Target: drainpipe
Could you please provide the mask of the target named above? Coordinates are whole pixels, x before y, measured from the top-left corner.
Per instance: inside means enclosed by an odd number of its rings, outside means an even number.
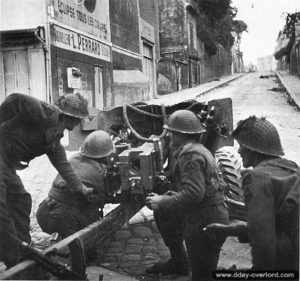
[[[50,26],[48,18],[49,17],[48,12],[51,14],[54,13],[54,7],[49,3],[49,7],[48,5],[48,1],[44,0],[44,20],[45,40],[45,49],[44,47],[45,53],[45,68],[46,82],[47,100],[50,104],[51,103],[53,102],[52,91],[52,81],[51,62],[51,48]]]

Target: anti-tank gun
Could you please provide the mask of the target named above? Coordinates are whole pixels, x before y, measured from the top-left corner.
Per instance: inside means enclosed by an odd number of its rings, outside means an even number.
[[[169,143],[167,134],[163,132],[160,137],[152,135],[147,139],[142,137],[135,131],[134,137],[129,135],[134,133],[130,130],[120,130],[119,134],[114,139],[117,153],[114,159],[113,170],[116,177],[120,176],[120,186],[117,192],[115,185],[110,184],[113,180],[112,173],[109,174],[110,180],[106,180],[108,189],[107,193],[111,195],[115,195],[119,194],[118,198],[124,198],[124,194],[129,195],[142,202],[149,193],[154,192],[162,194],[167,191],[167,187],[170,183],[166,175],[169,171],[164,170],[164,164],[168,157],[170,158],[169,151],[168,143]],[[200,122],[209,130],[216,126],[220,131],[220,126],[216,125],[213,119],[215,115],[214,106],[208,113],[208,105],[206,103],[198,114],[197,113]],[[134,143],[138,143],[138,140],[141,140],[140,145],[132,145],[132,140],[136,137]],[[202,137],[204,141],[205,136]],[[146,139],[147,141],[143,142]]]
[[[162,141],[158,137],[154,136],[149,141],[137,146],[131,146],[125,143],[120,144],[116,144],[116,154],[114,158],[114,162],[108,170],[106,177],[107,193],[113,198],[111,202],[121,202],[130,196],[132,199],[137,200],[142,203],[147,195],[153,192],[157,192],[161,193],[166,190],[169,183],[168,179],[163,168],[164,162]],[[119,186],[111,183],[113,182],[119,182]],[[115,179],[119,177],[119,181]]]
[[[155,186],[159,183],[168,183],[167,177],[164,175],[163,166],[163,154],[162,150],[161,141],[157,138],[150,142],[146,142],[140,146],[135,148],[130,148],[121,152],[118,157],[119,159],[118,165],[119,165],[121,180],[121,187],[123,192],[129,193],[135,197],[138,200],[142,201],[147,195],[155,190]]]
[[[117,149],[117,164],[121,181],[120,187],[117,194],[122,195],[126,194],[142,202],[145,197],[151,192],[162,193],[167,190],[169,183],[167,176],[172,170],[174,163],[169,145],[168,137],[163,127],[167,120],[167,117],[175,111],[181,109],[188,109],[195,113],[206,130],[199,141],[211,151],[215,156],[221,170],[227,183],[226,198],[229,208],[231,216],[235,218],[243,218],[243,212],[242,193],[240,183],[240,173],[239,168],[233,155],[227,150],[219,149],[225,146],[228,147],[233,146],[233,140],[230,135],[233,126],[232,117],[232,105],[230,99],[222,99],[202,103],[193,100],[187,101],[170,106],[140,104],[134,105],[126,105],[121,108],[116,108],[112,110],[115,114],[109,116],[108,120],[104,114],[104,119],[110,126],[106,129],[114,133],[114,139],[120,143],[116,145]],[[124,196],[119,196],[119,198],[124,198]]]

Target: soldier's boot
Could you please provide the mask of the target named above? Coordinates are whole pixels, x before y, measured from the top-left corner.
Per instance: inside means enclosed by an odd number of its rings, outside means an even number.
[[[187,276],[189,274],[189,270],[187,258],[186,254],[183,248],[183,246],[181,251],[175,251],[170,250],[171,254],[171,258],[165,262],[160,262],[156,263],[152,266],[147,269],[146,268],[146,273],[151,274],[152,274],[173,275],[171,274]]]

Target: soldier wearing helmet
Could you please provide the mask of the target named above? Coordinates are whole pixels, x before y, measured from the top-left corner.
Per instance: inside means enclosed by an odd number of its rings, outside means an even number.
[[[16,172],[17,170],[26,168],[31,160],[41,155],[46,154],[53,165],[72,188],[72,192],[82,196],[88,197],[91,190],[83,185],[67,160],[64,147],[59,143],[65,129],[71,130],[79,123],[82,118],[88,117],[87,101],[78,94],[75,95],[71,94],[61,97],[58,102],[57,106],[49,104],[32,97],[17,93],[8,96],[0,106],[0,137],[1,141],[0,146],[0,189],[1,193],[0,200],[0,260],[4,261],[7,267],[11,267],[21,258],[22,254],[18,252],[18,247],[11,241],[6,233],[7,231],[15,235],[20,239],[30,244],[31,238],[29,232],[31,205],[31,195],[25,190],[21,181]]]
[[[80,150],[69,158],[69,161],[84,185],[92,189],[94,198],[93,202],[86,202],[82,197],[77,194],[72,192],[72,187],[58,174],[54,180],[47,197],[40,205],[37,212],[37,220],[40,226],[43,231],[50,234],[57,231],[62,239],[76,232],[99,219],[102,215],[99,209],[103,209],[106,200],[105,177],[104,177],[109,159],[114,151],[114,146],[109,134],[104,131],[99,130],[93,132],[86,137]]]
[[[228,213],[224,203],[224,183],[217,165],[212,155],[199,141],[200,135],[205,132],[203,127],[195,114],[188,110],[178,110],[169,117],[168,125],[165,125],[169,132],[171,141],[171,145],[175,148],[174,156],[176,161],[174,168],[174,173],[178,187],[177,191],[169,191],[162,195],[153,194],[146,198],[146,205],[154,211],[154,215],[159,229],[166,244],[170,248],[171,258],[165,263],[160,262],[154,265],[147,270],[148,273],[176,274],[187,275],[188,271],[183,244],[183,238],[185,241],[192,274],[192,280],[212,280],[212,275],[217,266],[220,251],[225,239],[221,238],[212,245],[209,241],[202,228],[209,223],[216,222],[226,224],[228,223]]]
[[[245,171],[242,180],[243,188],[245,192],[246,216],[247,223],[241,224],[234,226],[226,226],[218,224],[213,224],[206,227],[207,231],[218,234],[221,236],[238,236],[241,242],[249,242],[252,248],[252,261],[254,270],[292,270],[299,271],[299,205],[300,171],[299,167],[292,161],[282,158],[284,154],[281,144],[279,135],[275,126],[264,118],[259,118],[252,116],[239,122],[232,135],[238,142],[240,147],[239,150],[245,168],[252,167],[254,168]]]

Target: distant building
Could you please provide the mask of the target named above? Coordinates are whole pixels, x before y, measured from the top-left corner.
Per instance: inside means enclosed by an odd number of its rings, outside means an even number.
[[[283,31],[280,31],[278,36],[276,42],[275,54],[274,54],[277,61],[277,66],[278,70],[284,70],[288,71],[292,74],[300,76],[300,22],[294,24],[293,33],[290,33],[288,37]],[[299,17],[300,19],[300,12]]]
[[[276,61],[273,55],[268,55],[270,56],[261,57],[257,59],[257,71],[275,71],[277,69],[276,62]]]
[[[300,78],[300,21],[299,23],[295,23],[295,38],[291,52],[290,57],[291,55],[290,71],[291,73],[299,76]]]
[[[277,69],[280,70],[288,70],[289,68],[290,56],[291,42],[290,38],[288,38],[286,34],[283,33],[283,31],[280,31],[277,38],[276,43],[275,51],[274,55],[276,60],[277,60]]]
[[[232,59],[232,73],[241,73],[245,71],[244,67],[245,69],[243,58],[243,52],[241,52],[240,48],[242,33],[246,31],[247,33],[247,26],[245,22],[241,20],[235,20],[233,23],[233,29],[231,33],[234,38],[234,43],[231,49]]]
[[[205,29],[205,20],[199,5],[199,2],[192,0],[185,1],[181,0],[172,1],[166,0],[159,0],[160,45],[160,59],[158,65],[158,94],[164,94],[195,86],[215,79],[224,75],[231,75],[231,70],[232,56],[231,52],[226,50],[222,45],[215,43],[216,52],[212,55],[208,54],[205,45],[206,42],[201,41],[199,37],[199,29]]]
[[[201,55],[198,48],[197,33],[197,19],[198,14],[195,8],[187,2],[183,1],[177,1],[159,0],[160,38],[160,56],[158,74],[158,94],[164,94],[180,90],[185,88],[192,87],[200,83],[200,66],[199,62]]]

